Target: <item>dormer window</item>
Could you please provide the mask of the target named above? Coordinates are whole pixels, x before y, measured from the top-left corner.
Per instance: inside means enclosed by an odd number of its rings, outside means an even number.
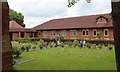
[[[96,19],[97,24],[102,23],[107,23],[108,19],[108,18],[101,16],[97,18]]]

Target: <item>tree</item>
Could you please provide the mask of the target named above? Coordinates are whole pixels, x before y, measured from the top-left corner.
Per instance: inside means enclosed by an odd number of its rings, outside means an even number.
[[[116,59],[117,71],[120,72],[120,0],[111,0],[112,2],[112,14],[111,12],[113,23],[113,29],[114,35],[113,33],[114,37],[114,41],[115,45],[114,43],[115,47],[115,51]],[[67,6],[70,7],[79,1],[81,0],[68,0],[69,5]],[[90,0],[85,0],[89,3],[92,1]]]
[[[14,20],[15,21],[23,27],[25,27],[24,20],[24,15],[23,17],[22,13],[18,13],[12,9],[10,9],[9,16],[10,21]]]
[[[100,40],[102,34],[104,33],[102,32],[98,32],[97,35],[97,36]]]

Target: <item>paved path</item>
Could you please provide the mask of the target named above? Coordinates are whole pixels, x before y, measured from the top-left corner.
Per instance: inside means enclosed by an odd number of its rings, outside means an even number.
[[[22,64],[28,62],[36,60],[34,59],[25,59],[27,60],[17,61],[16,60],[15,64]]]

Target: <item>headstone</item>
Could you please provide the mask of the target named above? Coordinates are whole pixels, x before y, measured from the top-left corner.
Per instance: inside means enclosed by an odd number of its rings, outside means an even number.
[[[81,57],[82,57],[82,55],[78,56]]]
[[[100,57],[97,57],[97,59],[100,59]]]
[[[70,56],[70,54],[67,55]]]

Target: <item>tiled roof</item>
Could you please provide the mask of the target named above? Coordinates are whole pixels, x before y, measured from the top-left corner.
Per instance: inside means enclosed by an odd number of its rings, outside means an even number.
[[[110,14],[109,16],[110,13],[106,14],[92,15],[86,16],[72,17],[68,18],[54,19],[44,23],[33,28],[33,29],[38,30],[42,30],[57,29],[67,29],[82,28],[94,28],[109,27],[113,27],[112,22]],[[107,23],[101,23],[97,24],[96,21],[97,18],[99,17],[102,16],[108,19]]]
[[[24,28],[15,21],[9,21],[9,28],[12,29],[17,29],[15,28],[19,29],[23,29]]]
[[[33,32],[35,31],[30,28],[24,28],[16,22],[14,21],[9,21],[9,31],[12,32]]]

